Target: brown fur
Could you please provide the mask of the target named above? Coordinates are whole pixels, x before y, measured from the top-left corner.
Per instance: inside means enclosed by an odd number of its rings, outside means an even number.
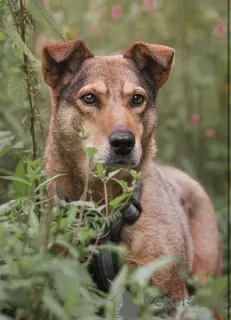
[[[109,155],[108,138],[112,131],[123,129],[130,129],[136,137],[136,147],[133,158],[129,160],[132,166],[142,173],[144,188],[142,201],[143,211],[141,216],[135,225],[124,227],[122,238],[128,249],[127,260],[131,267],[137,267],[151,262],[160,257],[173,254],[181,257],[187,265],[188,272],[198,274],[202,284],[206,282],[207,275],[219,276],[222,271],[222,251],[214,209],[208,196],[200,184],[178,169],[159,165],[152,161],[156,153],[156,145],[154,135],[156,123],[155,97],[159,90],[167,80],[170,74],[174,57],[174,50],[168,47],[154,45],[138,42],[129,47],[123,56],[101,57],[95,57],[81,41],[71,41],[64,43],[50,43],[44,48],[42,65],[44,78],[51,88],[53,105],[45,154],[46,166],[46,174],[48,178],[60,173],[64,173],[68,176],[61,177],[58,182],[69,199],[76,200],[81,197],[89,174],[89,168],[87,159],[84,153],[84,148],[92,146],[99,148],[96,156],[105,160],[106,164],[113,164]],[[154,274],[153,281],[164,292],[176,300],[180,299],[187,295],[186,286],[180,274],[182,268],[178,265],[174,264]],[[104,199],[103,184],[91,177],[89,183],[93,200],[98,201]],[[100,105],[91,106],[85,105],[80,98],[86,93],[94,93],[100,99]],[[108,182],[108,194],[110,199],[118,195],[121,191],[119,186],[114,182]],[[131,108],[131,97],[135,94],[142,94],[145,98],[144,105]],[[75,128],[78,124],[82,126],[92,135],[86,139],[80,138]],[[121,173],[120,178],[129,180],[129,176]],[[52,197],[55,193],[55,187],[51,192]]]

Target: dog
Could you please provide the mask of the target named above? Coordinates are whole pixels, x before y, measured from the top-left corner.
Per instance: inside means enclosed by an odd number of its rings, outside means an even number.
[[[195,274],[199,276],[201,284],[205,284],[209,275],[216,277],[222,274],[223,249],[219,234],[217,220],[212,203],[203,187],[185,173],[173,167],[158,164],[154,160],[157,150],[154,132],[157,124],[156,104],[156,96],[169,77],[173,66],[175,51],[170,47],[139,42],[133,44],[120,56],[94,56],[86,45],[80,40],[63,42],[51,42],[44,47],[42,55],[42,71],[44,79],[51,89],[52,109],[45,154],[45,168],[47,179],[59,174],[66,174],[57,180],[65,195],[72,201],[80,199],[88,183],[87,196],[98,202],[104,198],[103,184],[99,180],[89,176],[89,163],[83,149],[90,147],[98,148],[94,158],[102,162],[108,168],[118,167],[132,168],[142,173],[143,192],[142,203],[143,212],[137,222],[131,226],[125,226],[122,231],[122,241],[127,247],[127,262],[131,269],[147,264],[163,256],[174,255],[180,256],[185,263],[189,274]],[[188,296],[187,286],[181,275],[181,265],[173,264],[153,274],[152,280],[164,293],[177,301]],[[108,181],[107,188],[109,201],[121,193],[121,188],[115,181]],[[84,140],[75,129],[81,125],[90,135]],[[50,196],[55,197],[56,188],[54,183],[50,189]],[[129,182],[130,176],[122,172],[119,177]]]

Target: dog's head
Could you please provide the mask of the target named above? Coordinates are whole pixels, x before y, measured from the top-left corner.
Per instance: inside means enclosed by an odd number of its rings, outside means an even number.
[[[98,150],[95,157],[102,162],[109,166],[122,165],[134,167],[138,166],[149,143],[152,139],[156,121],[155,104],[155,97],[170,75],[174,57],[174,50],[169,47],[138,42],[132,44],[122,56],[94,56],[82,41],[69,41],[67,42],[53,42],[46,45],[43,51],[42,67],[44,79],[52,89],[54,101],[53,115],[55,131],[61,147],[73,158],[77,160],[82,150],[87,147],[94,147]],[[80,138],[77,127],[81,126],[91,135],[86,139]]]

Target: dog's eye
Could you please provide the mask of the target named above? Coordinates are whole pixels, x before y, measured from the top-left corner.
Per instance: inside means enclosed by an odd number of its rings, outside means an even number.
[[[96,103],[97,99],[95,95],[90,93],[83,95],[81,98],[82,101],[87,104],[92,104]]]
[[[131,101],[132,103],[132,105],[137,106],[141,105],[144,101],[144,97],[142,95],[138,94],[137,94],[133,96]]]

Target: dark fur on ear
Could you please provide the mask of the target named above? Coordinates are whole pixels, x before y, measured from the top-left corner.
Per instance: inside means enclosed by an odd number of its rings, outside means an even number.
[[[124,58],[129,58],[133,60],[142,74],[146,80],[153,89],[157,91],[162,87],[167,80],[171,72],[172,67],[174,59],[174,49],[166,46],[156,45],[146,43],[142,42],[136,42],[130,46],[124,54]]]
[[[52,42],[46,45],[43,50],[42,57],[42,68],[43,76],[45,81],[50,87],[54,89],[58,87],[60,89],[68,85],[76,73],[79,69],[84,60],[94,56],[83,42],[79,40],[74,41],[60,42]]]

